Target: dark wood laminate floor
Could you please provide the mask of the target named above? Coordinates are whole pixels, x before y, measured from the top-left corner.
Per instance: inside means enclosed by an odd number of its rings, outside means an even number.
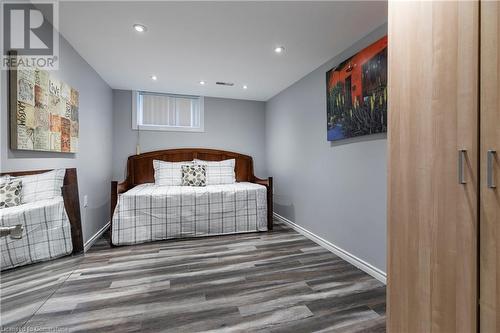
[[[111,248],[103,237],[84,255],[69,257],[5,272],[1,276],[1,328],[47,329],[53,332],[304,332],[385,332],[385,285],[277,221],[273,232],[203,238],[188,240],[158,242],[134,246]]]

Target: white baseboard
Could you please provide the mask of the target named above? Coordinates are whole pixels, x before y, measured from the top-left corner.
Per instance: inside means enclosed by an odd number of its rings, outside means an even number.
[[[386,273],[343,249],[320,237],[304,228],[300,226],[280,215],[276,213],[272,213],[275,218],[288,225],[296,231],[313,241],[319,245],[340,257],[373,277],[386,285]]]
[[[84,245],[84,252],[87,252],[95,242],[110,226],[110,223],[112,222],[109,221],[88,240]]]

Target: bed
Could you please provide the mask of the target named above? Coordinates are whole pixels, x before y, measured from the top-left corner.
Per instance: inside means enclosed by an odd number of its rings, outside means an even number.
[[[127,173],[125,181],[121,183],[114,181],[111,185],[111,241],[113,245],[128,245],[160,240],[218,235],[272,230],[272,178],[262,179],[255,177],[253,170],[253,159],[249,156],[232,152],[218,150],[197,148],[185,148],[151,152],[130,156],[127,163]],[[196,159],[210,161],[236,160],[235,167],[236,183],[203,187],[154,185],[153,160],[173,162],[191,161]]]
[[[8,226],[22,225],[24,229],[21,239],[13,239],[8,236],[0,238],[1,260],[1,270],[4,270],[37,262],[50,260],[70,254],[75,254],[83,251],[83,241],[80,214],[80,210],[76,169],[72,168],[65,171],[63,187],[61,189],[61,196],[46,200],[40,200],[0,210],[0,225]],[[10,172],[0,174],[0,176],[9,175],[14,177],[41,174],[52,170],[42,170],[38,171]]]

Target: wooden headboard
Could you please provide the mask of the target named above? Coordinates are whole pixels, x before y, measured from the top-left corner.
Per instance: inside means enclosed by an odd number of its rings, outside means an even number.
[[[84,249],[81,221],[77,174],[76,168],[68,168],[66,171],[63,186],[61,189],[66,212],[70,223],[73,248],[73,252],[74,254],[82,252]],[[14,177],[32,175],[47,172],[53,170],[37,170],[33,171],[20,171],[0,173],[0,176],[5,175],[10,175]]]
[[[268,212],[268,229],[272,231],[272,177],[265,179],[259,179],[254,174],[252,157],[244,154],[220,150],[200,148],[182,148],[178,149],[172,149],[149,152],[128,157],[126,178],[124,182],[120,183],[113,181],[111,185],[111,218],[118,199],[118,194],[125,192],[137,185],[148,183],[154,183],[154,177],[153,160],[159,160],[172,162],[191,161],[194,159],[213,161],[220,161],[234,158],[236,161],[235,169],[236,179],[239,182],[251,182],[260,184],[267,187]]]
[[[220,161],[234,158],[236,161],[235,171],[236,175],[236,181],[241,182],[246,181],[251,182],[255,178],[253,170],[253,162],[252,157],[238,153],[219,150],[196,148],[185,148],[179,149],[164,150],[149,152],[137,155],[133,155],[128,158],[127,169],[127,176],[126,180],[132,187],[144,183],[154,183],[154,177],[153,160],[159,160],[172,162],[191,161],[194,159],[198,159],[212,161]]]

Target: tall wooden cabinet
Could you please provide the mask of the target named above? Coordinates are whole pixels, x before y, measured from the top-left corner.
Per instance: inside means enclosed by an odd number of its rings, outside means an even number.
[[[479,252],[480,262],[480,280],[479,319],[481,332],[500,332],[500,166],[499,162],[500,146],[500,3],[496,1],[483,1],[481,5],[481,13],[480,86],[480,116],[481,120],[480,135],[480,237],[480,248]]]
[[[389,1],[388,48],[389,77],[388,186],[388,332],[398,333],[453,332],[500,332],[500,191],[492,186],[500,180],[500,168],[498,154],[500,139],[500,36],[500,6],[498,2],[466,1],[395,1]]]

